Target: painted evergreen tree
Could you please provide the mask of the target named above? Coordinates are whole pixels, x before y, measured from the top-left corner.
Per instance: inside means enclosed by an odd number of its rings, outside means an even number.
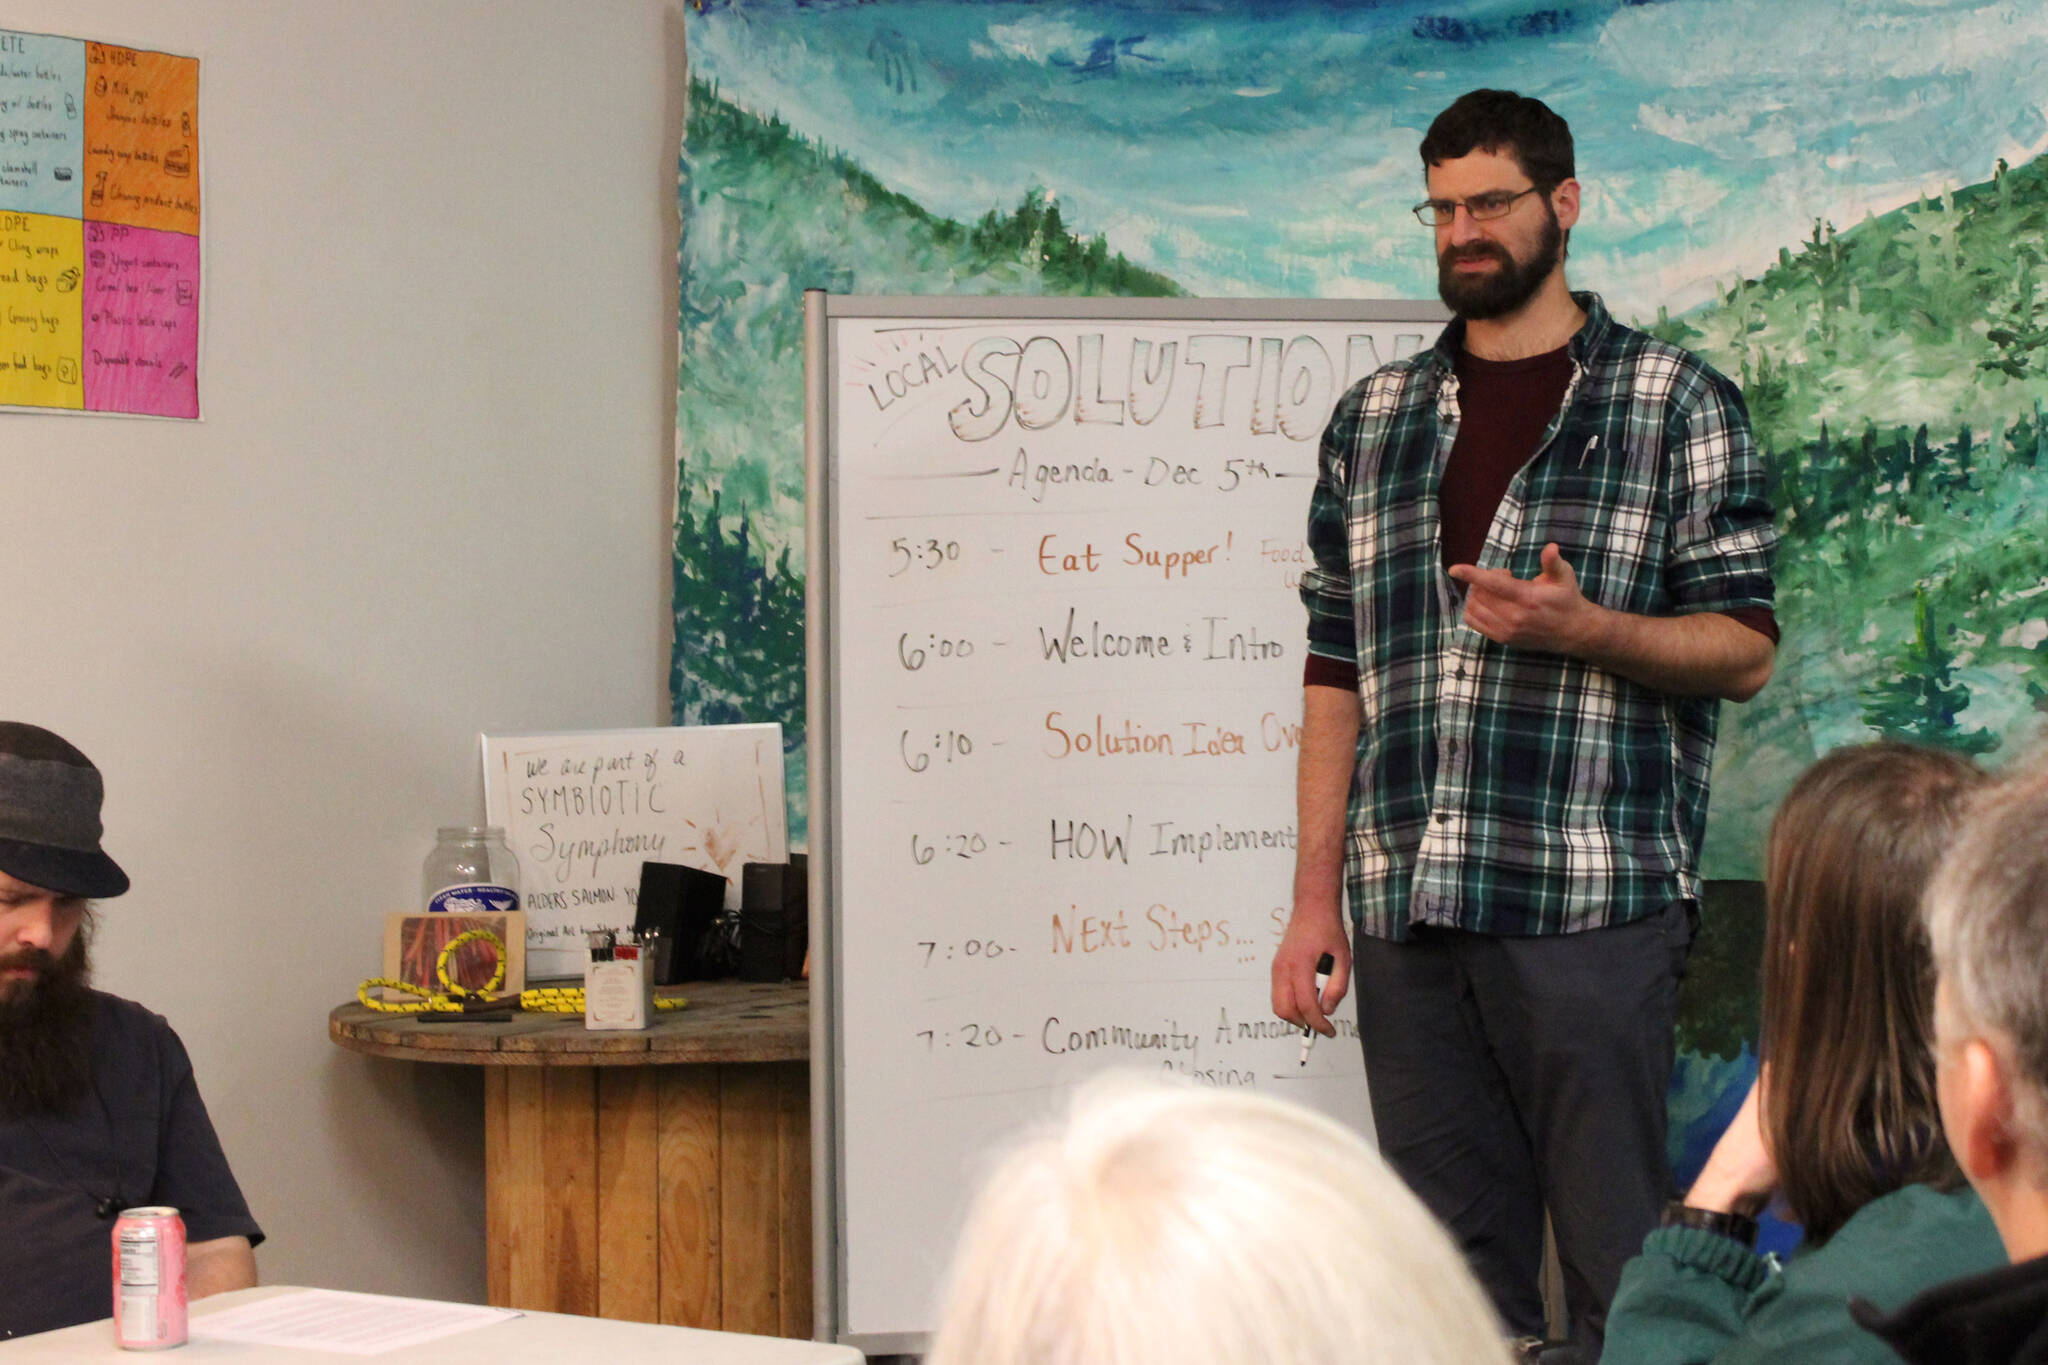
[[[785,722],[785,748],[801,742],[804,699],[804,588],[802,576],[792,571],[787,550],[771,566],[757,550],[748,519],[726,517],[716,490],[700,518],[688,482],[679,485],[674,562],[674,600],[693,604],[695,611],[687,627],[679,611],[670,678],[676,723],[727,724],[793,716],[798,724]]]
[[[1925,585],[1915,588],[1915,636],[1895,662],[1895,676],[1866,686],[1861,692],[1865,724],[1888,737],[1930,744],[1971,755],[1983,754],[1997,747],[1999,738],[1986,729],[1965,730],[1958,721],[1970,700],[1969,688],[1954,677],[1954,655],[1944,642],[1931,617]]]

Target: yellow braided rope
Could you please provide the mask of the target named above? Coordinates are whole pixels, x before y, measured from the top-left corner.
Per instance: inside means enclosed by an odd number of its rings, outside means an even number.
[[[524,990],[519,997],[519,1008],[533,1012],[582,1013],[586,1011],[585,991],[583,987],[542,987]],[[655,997],[654,1006],[657,1011],[679,1010],[686,1007],[687,1002],[682,996]]]
[[[393,1013],[462,1012],[465,1001],[487,999],[504,982],[506,953],[504,942],[493,930],[478,928],[453,938],[437,955],[436,976],[443,989],[437,993],[405,981],[388,978],[370,978],[359,984],[358,1001],[373,1011]],[[454,953],[465,944],[487,940],[497,949],[497,970],[482,989],[472,990],[452,981],[447,968]],[[544,987],[525,990],[519,995],[518,1008],[531,1012],[582,1013],[587,1009],[583,987]],[[685,1008],[688,1001],[676,995],[654,999],[656,1011],[673,1011]],[[371,990],[381,987],[419,999],[404,1001],[389,1001],[371,996]]]
[[[370,978],[359,984],[358,997],[360,1004],[374,1011],[395,1013],[462,1012],[465,1000],[488,999],[505,980],[507,949],[502,938],[490,929],[477,928],[455,937],[441,950],[436,959],[436,976],[443,990],[434,992],[408,982],[387,978]],[[495,947],[497,960],[495,972],[483,988],[474,990],[460,986],[449,976],[448,965],[454,953],[466,944],[488,940]],[[370,991],[379,987],[421,999],[410,1001],[390,1001],[373,997]]]

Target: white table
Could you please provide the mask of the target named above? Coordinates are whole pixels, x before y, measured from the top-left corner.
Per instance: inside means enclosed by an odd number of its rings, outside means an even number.
[[[864,1365],[864,1355],[853,1347],[607,1319],[530,1311],[517,1318],[439,1339],[415,1351],[370,1357],[197,1339],[171,1353],[156,1354],[122,1351],[115,1344],[110,1319],[0,1342],[0,1361],[101,1361],[135,1365],[153,1358],[169,1365],[206,1361],[257,1362],[319,1362],[323,1365],[373,1365],[380,1360],[409,1365],[428,1358],[436,1365],[562,1365],[566,1362],[600,1360],[612,1365]],[[293,1286],[266,1286],[209,1297],[192,1305],[192,1319],[241,1303],[293,1291]]]

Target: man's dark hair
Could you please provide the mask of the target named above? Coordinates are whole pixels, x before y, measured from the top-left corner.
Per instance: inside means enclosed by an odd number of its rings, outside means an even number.
[[[1465,93],[1436,117],[1420,147],[1425,169],[1481,151],[1510,154],[1534,185],[1548,189],[1575,177],[1574,145],[1567,122],[1539,100],[1506,90],[1480,89]]]

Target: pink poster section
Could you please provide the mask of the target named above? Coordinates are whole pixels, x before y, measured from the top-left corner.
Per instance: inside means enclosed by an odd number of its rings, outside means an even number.
[[[84,224],[85,246],[83,345],[86,410],[194,418],[198,415],[197,367],[199,272],[199,238],[188,234],[88,221]]]

